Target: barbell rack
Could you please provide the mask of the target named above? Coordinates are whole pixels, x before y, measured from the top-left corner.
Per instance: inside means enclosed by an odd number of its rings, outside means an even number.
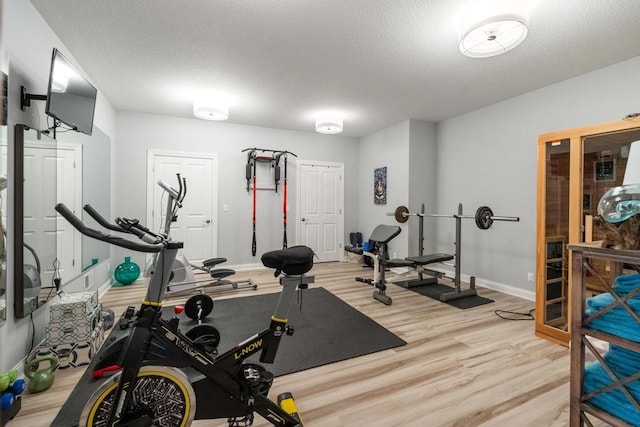
[[[457,214],[441,214],[425,213],[425,207],[423,203],[421,207],[421,212],[415,213],[410,212],[406,206],[400,206],[392,213],[388,211],[387,216],[394,216],[399,223],[403,223],[407,222],[410,216],[414,216],[419,217],[419,255],[422,256],[424,249],[423,242],[424,238],[423,231],[423,221],[424,217],[444,218],[453,218],[456,222],[456,239],[454,243],[455,248],[454,263],[455,270],[453,283],[454,282],[455,290],[441,294],[439,299],[444,302],[471,296],[476,296],[477,292],[475,286],[475,276],[470,276],[470,288],[462,290],[460,281],[461,269],[461,227],[462,219],[474,219],[479,229],[486,230],[492,226],[494,221],[498,221],[519,222],[519,217],[505,216],[496,216],[488,206],[482,206],[477,209],[475,215],[465,215],[463,212],[463,205],[459,202]]]

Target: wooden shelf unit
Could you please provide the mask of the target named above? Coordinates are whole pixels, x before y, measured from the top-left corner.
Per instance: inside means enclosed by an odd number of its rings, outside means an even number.
[[[588,325],[590,319],[584,319],[587,271],[594,275],[599,276],[590,264],[595,260],[604,260],[610,262],[611,272],[610,277],[614,278],[621,274],[624,263],[640,265],[640,251],[610,249],[601,247],[601,242],[570,244],[566,248],[571,251],[572,286],[571,291],[571,343],[570,348],[571,354],[570,377],[570,427],[582,426],[586,423],[590,426],[589,416],[594,417],[616,427],[628,427],[630,424],[586,402],[583,388],[585,361],[585,345],[591,353],[598,352],[589,342],[589,336],[637,352],[640,358],[640,343],[633,342],[615,335],[592,329]],[[603,286],[615,297],[617,296],[612,288],[612,279],[602,278]],[[615,306],[629,306],[622,300],[616,299]],[[614,388],[622,387],[622,384],[616,384]],[[605,362],[596,356],[602,364]],[[637,417],[640,419],[640,409]],[[640,320],[637,325],[640,329]],[[635,406],[640,407],[637,401]]]

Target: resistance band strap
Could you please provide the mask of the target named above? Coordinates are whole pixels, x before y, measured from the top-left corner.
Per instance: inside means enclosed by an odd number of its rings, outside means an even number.
[[[286,249],[288,247],[287,240],[286,226],[287,224],[287,157],[285,154],[284,161],[284,168],[283,191],[283,228],[284,226],[283,233],[283,249]]]
[[[253,156],[255,153],[254,151],[250,151],[247,155],[247,160],[245,176],[247,185],[246,184],[246,189],[249,194],[250,188],[250,186],[253,173],[252,168],[253,170]]]
[[[252,222],[253,228],[252,251],[252,255],[255,256],[257,251],[256,232],[256,219],[257,187],[257,182],[255,174],[255,162],[254,165],[253,188],[253,215]]]

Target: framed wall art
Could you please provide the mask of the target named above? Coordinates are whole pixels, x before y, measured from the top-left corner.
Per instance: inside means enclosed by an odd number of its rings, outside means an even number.
[[[387,201],[387,169],[388,168],[384,167],[374,169],[374,204],[382,205],[386,205]]]
[[[615,181],[616,177],[616,165],[614,159],[603,159],[594,161],[594,182],[604,182]]]

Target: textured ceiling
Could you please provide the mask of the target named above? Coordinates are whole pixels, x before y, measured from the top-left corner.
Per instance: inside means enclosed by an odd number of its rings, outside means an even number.
[[[232,97],[229,122],[313,132],[313,114],[327,108],[345,113],[345,135],[358,138],[410,118],[436,122],[640,55],[640,0],[530,0],[529,36],[519,47],[503,55],[484,59],[471,59],[459,54],[457,18],[466,1],[457,0],[94,0],[30,0],[77,61],[116,109],[192,118],[192,102],[197,92],[208,90],[226,93]]]

